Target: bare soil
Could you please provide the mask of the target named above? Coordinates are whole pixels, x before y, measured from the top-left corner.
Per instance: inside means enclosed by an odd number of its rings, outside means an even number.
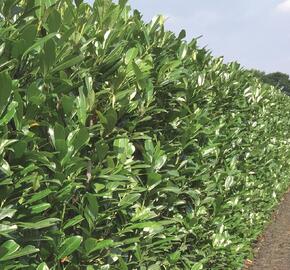
[[[288,191],[283,198],[278,208],[273,215],[272,220],[261,237],[259,238],[254,250],[255,256],[253,262],[249,260],[246,261],[244,270],[290,270],[290,191]]]

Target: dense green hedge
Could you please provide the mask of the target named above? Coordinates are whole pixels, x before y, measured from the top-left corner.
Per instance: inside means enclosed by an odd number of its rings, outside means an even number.
[[[196,39],[189,43],[184,41],[184,31],[177,37],[172,33],[164,30],[164,18],[158,17],[146,25],[137,11],[131,12],[125,1],[115,4],[108,0],[97,0],[92,8],[81,1],[61,0],[9,0],[0,2],[0,170],[0,270],[17,269],[142,269],[192,269],[239,269],[250,252],[250,245],[260,232],[271,210],[289,183],[289,156],[290,99],[268,85],[261,85],[259,81],[236,63],[225,65],[221,58],[214,58],[204,49],[197,48]]]

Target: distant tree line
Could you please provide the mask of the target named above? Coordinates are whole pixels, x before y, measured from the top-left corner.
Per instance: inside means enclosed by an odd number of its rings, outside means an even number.
[[[257,70],[252,70],[253,73],[265,83],[272,85],[279,88],[288,95],[290,96],[290,80],[289,75],[281,72],[276,72],[267,74],[264,72]]]

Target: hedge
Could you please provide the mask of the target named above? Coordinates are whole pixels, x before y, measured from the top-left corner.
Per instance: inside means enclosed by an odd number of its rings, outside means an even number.
[[[289,158],[290,102],[288,97],[272,87],[262,83],[237,63],[224,64],[222,58],[215,58],[204,48],[198,47],[196,40],[185,42],[185,30],[178,35],[164,29],[164,17],[159,16],[146,24],[137,10],[131,11],[125,0],[115,4],[109,0],[97,0],[92,7],[80,0],[9,0],[0,2],[0,259],[1,269],[87,269],[138,269],[145,270],[174,269],[207,270],[241,269],[244,259],[251,257],[251,245],[260,233],[272,210],[289,185]]]

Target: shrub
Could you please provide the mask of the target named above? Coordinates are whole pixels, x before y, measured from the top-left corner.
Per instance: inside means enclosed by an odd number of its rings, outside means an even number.
[[[0,189],[0,257],[1,269],[180,269],[237,269],[242,266],[243,259],[250,255],[250,245],[260,232],[271,210],[289,183],[289,144],[290,105],[289,98],[272,87],[261,84],[251,73],[244,70],[236,63],[224,64],[221,58],[214,58],[204,49],[197,47],[196,40],[184,42],[184,30],[177,36],[164,29],[164,17],[157,17],[145,25],[138,11],[131,12],[125,0],[115,4],[108,0],[97,0],[92,7],[80,1],[62,0],[43,1],[39,0],[13,1],[1,1],[0,38],[0,159],[1,164]]]

